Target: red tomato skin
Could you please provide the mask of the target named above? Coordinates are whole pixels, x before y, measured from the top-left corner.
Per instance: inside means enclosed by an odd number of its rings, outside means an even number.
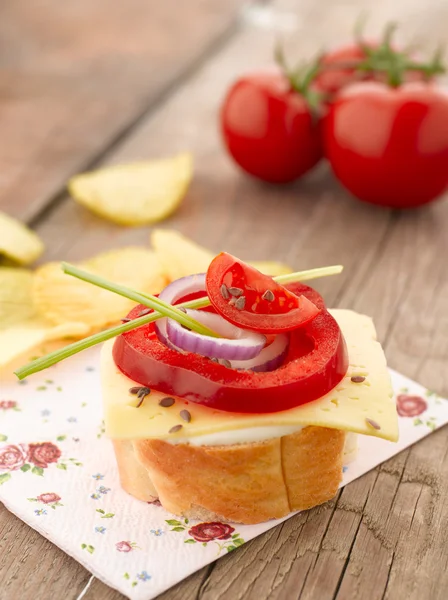
[[[238,165],[249,174],[264,181],[272,183],[287,183],[299,178],[312,168],[322,157],[321,137],[319,120],[313,117],[305,100],[300,94],[292,90],[288,81],[280,72],[247,75],[239,79],[230,89],[223,103],[220,116],[222,137],[229,153]]]
[[[353,195],[365,202],[393,208],[414,208],[434,200],[444,192],[448,183],[448,93],[430,84],[418,83],[408,83],[398,88],[391,88],[381,83],[370,82],[359,84],[354,84],[339,94],[330,108],[325,120],[324,139],[327,157],[337,178]]]
[[[332,68],[337,63],[342,63],[361,62],[366,56],[364,51],[358,44],[349,44],[337,48],[325,54],[320,61],[325,70],[321,71],[316,77],[313,82],[313,88],[321,92],[333,95],[348,85],[355,82],[368,79],[369,75],[365,73],[356,73],[354,68]]]
[[[285,287],[277,283],[270,277],[261,273],[255,268],[227,253],[222,252],[213,259],[209,266],[206,276],[206,283],[207,293],[216,312],[220,314],[228,321],[242,328],[263,333],[277,333],[290,331],[299,327],[304,326],[318,315],[320,310],[307,297],[294,295]],[[220,290],[223,284],[228,288],[236,287],[242,289],[242,296],[245,300],[245,308],[241,310],[237,309],[231,302],[231,296],[224,298]],[[273,292],[273,300],[269,301],[262,300],[262,295],[267,289]]]
[[[325,309],[322,299],[316,291],[302,284],[291,284],[287,287],[294,293],[305,295],[323,311],[307,326],[291,332],[289,352],[284,365],[275,371],[262,373],[229,369],[206,358],[192,353],[183,354],[170,349],[157,339],[152,324],[130,331],[116,338],[112,351],[115,364],[123,373],[136,382],[170,395],[176,395],[218,410],[240,413],[265,413],[282,411],[314,400],[327,393],[337,385],[345,375],[348,367],[348,355],[344,338],[335,320]],[[129,314],[129,318],[135,318],[143,307],[137,306]]]

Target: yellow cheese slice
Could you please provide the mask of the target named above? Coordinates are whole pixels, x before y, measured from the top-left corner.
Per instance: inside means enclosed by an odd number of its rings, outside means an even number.
[[[398,440],[398,422],[391,384],[384,354],[380,344],[375,340],[376,334],[372,321],[369,317],[347,310],[336,309],[331,311],[338,322],[345,337],[349,353],[350,365],[346,376],[331,392],[317,400],[289,410],[275,413],[246,415],[215,410],[178,398],[173,406],[163,409],[157,402],[166,395],[153,390],[138,409],[136,396],[129,393],[129,389],[137,384],[122,374],[115,365],[111,355],[113,340],[103,346],[101,368],[106,430],[108,437],[126,439],[156,438],[171,440],[253,428],[315,425],[375,436],[394,441]],[[178,415],[183,408],[191,413],[191,421],[187,424]],[[169,430],[178,423],[183,425],[181,431],[169,434]],[[366,379],[361,383],[351,382],[352,376],[362,376]]]

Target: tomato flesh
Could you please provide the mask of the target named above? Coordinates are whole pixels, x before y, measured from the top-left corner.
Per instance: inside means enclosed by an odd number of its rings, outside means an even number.
[[[265,333],[276,333],[289,331],[305,325],[319,314],[320,310],[313,302],[303,295],[299,297],[283,286],[277,283],[270,277],[261,273],[256,269],[227,253],[220,253],[211,263],[207,272],[206,281],[207,292],[213,306],[225,319],[238,326],[255,331]]]
[[[340,382],[348,369],[348,357],[344,338],[334,318],[325,310],[323,302],[317,292],[302,284],[292,284],[287,287],[291,293],[308,298],[311,302],[319,304],[322,310],[307,326],[291,331],[289,351],[284,364],[274,371],[263,373],[230,369],[194,353],[181,353],[170,349],[158,340],[152,323],[128,332],[116,338],[113,349],[113,357],[117,366],[123,373],[136,382],[167,394],[176,395],[215,409],[239,413],[266,413],[286,410],[314,400],[326,394]],[[137,306],[127,315],[131,319],[136,317],[143,307]]]

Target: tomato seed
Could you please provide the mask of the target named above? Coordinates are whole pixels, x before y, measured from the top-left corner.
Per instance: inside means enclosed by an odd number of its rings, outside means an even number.
[[[355,383],[361,383],[365,381],[365,377],[363,376],[353,376],[352,378],[351,376],[351,381]]]
[[[233,296],[237,298],[243,295],[243,289],[236,287],[229,287],[228,290],[229,293]]]
[[[266,290],[263,295],[262,298],[264,300],[270,302],[274,301],[275,297],[273,292],[270,290]]]
[[[244,296],[240,296],[236,302],[235,303],[235,307],[239,310],[243,310],[245,307],[246,299]]]
[[[144,316],[150,313],[153,310],[150,308],[146,308],[139,312],[138,316],[141,317],[139,316]]]
[[[374,428],[376,430],[380,430],[381,428],[381,426],[375,421],[369,418],[364,419],[366,420],[367,424]]]
[[[225,284],[222,284],[220,290],[222,297],[227,300],[230,297],[228,288],[227,287]]]

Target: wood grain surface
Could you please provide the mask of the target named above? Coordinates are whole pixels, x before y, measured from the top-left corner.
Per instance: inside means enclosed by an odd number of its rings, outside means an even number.
[[[344,274],[315,283],[329,305],[355,309],[373,316],[391,366],[448,397],[448,282],[446,274],[448,207],[446,199],[418,211],[402,213],[365,206],[349,197],[334,181],[325,164],[299,184],[280,187],[265,186],[242,175],[223,152],[217,128],[217,111],[226,88],[239,72],[269,63],[274,40],[280,35],[295,57],[311,56],[317,50],[346,40],[360,11],[370,10],[369,31],[377,34],[388,19],[398,19],[402,24],[401,40],[418,42],[430,49],[447,39],[448,6],[444,0],[429,0],[424,7],[420,0],[349,0],[338,5],[329,0],[277,0],[272,13],[255,11],[223,45],[193,70],[121,140],[105,153],[111,139],[110,129],[99,127],[94,135],[98,145],[70,151],[64,167],[48,158],[46,187],[34,187],[29,179],[21,208],[9,197],[7,208],[26,219],[33,214],[35,226],[47,245],[45,260],[83,258],[99,250],[148,241],[149,228],[126,229],[106,223],[79,206],[63,194],[64,177],[79,164],[95,161],[95,152],[101,153],[101,165],[160,155],[186,149],[195,153],[195,179],[179,211],[162,226],[174,227],[215,251],[224,249],[246,258],[284,260],[298,269],[334,263],[345,264]],[[344,488],[332,502],[294,517],[205,568],[159,597],[164,600],[218,599],[333,600],[444,600],[448,595],[448,430],[447,426]],[[50,597],[91,600],[118,600],[124,597],[90,576],[82,567],[3,509],[0,513],[0,600],[43,600]],[[25,71],[31,64],[25,47],[15,58]],[[13,12],[15,27],[27,27],[26,15]],[[142,51],[160,60],[148,39]],[[73,37],[72,53],[86,49]],[[90,9],[86,5],[76,10],[81,21]],[[185,64],[171,71],[172,80],[184,68]],[[108,61],[111,50],[106,43],[103,58]],[[206,13],[205,3],[197,3],[197,11]],[[136,82],[129,101],[136,102]],[[98,93],[108,85],[97,81]],[[112,122],[117,106],[109,108]],[[56,35],[47,23],[49,37]],[[217,14],[225,3],[217,3]]]
[[[238,0],[191,0],[187,2],[148,0],[77,0],[73,2],[61,2],[57,0],[6,0],[0,4],[0,130],[4,143],[0,144],[0,207],[26,221],[32,220],[62,189],[69,175],[88,166],[130,129],[138,124],[139,119],[152,104],[163,100],[164,94],[227,37],[232,31]]]

